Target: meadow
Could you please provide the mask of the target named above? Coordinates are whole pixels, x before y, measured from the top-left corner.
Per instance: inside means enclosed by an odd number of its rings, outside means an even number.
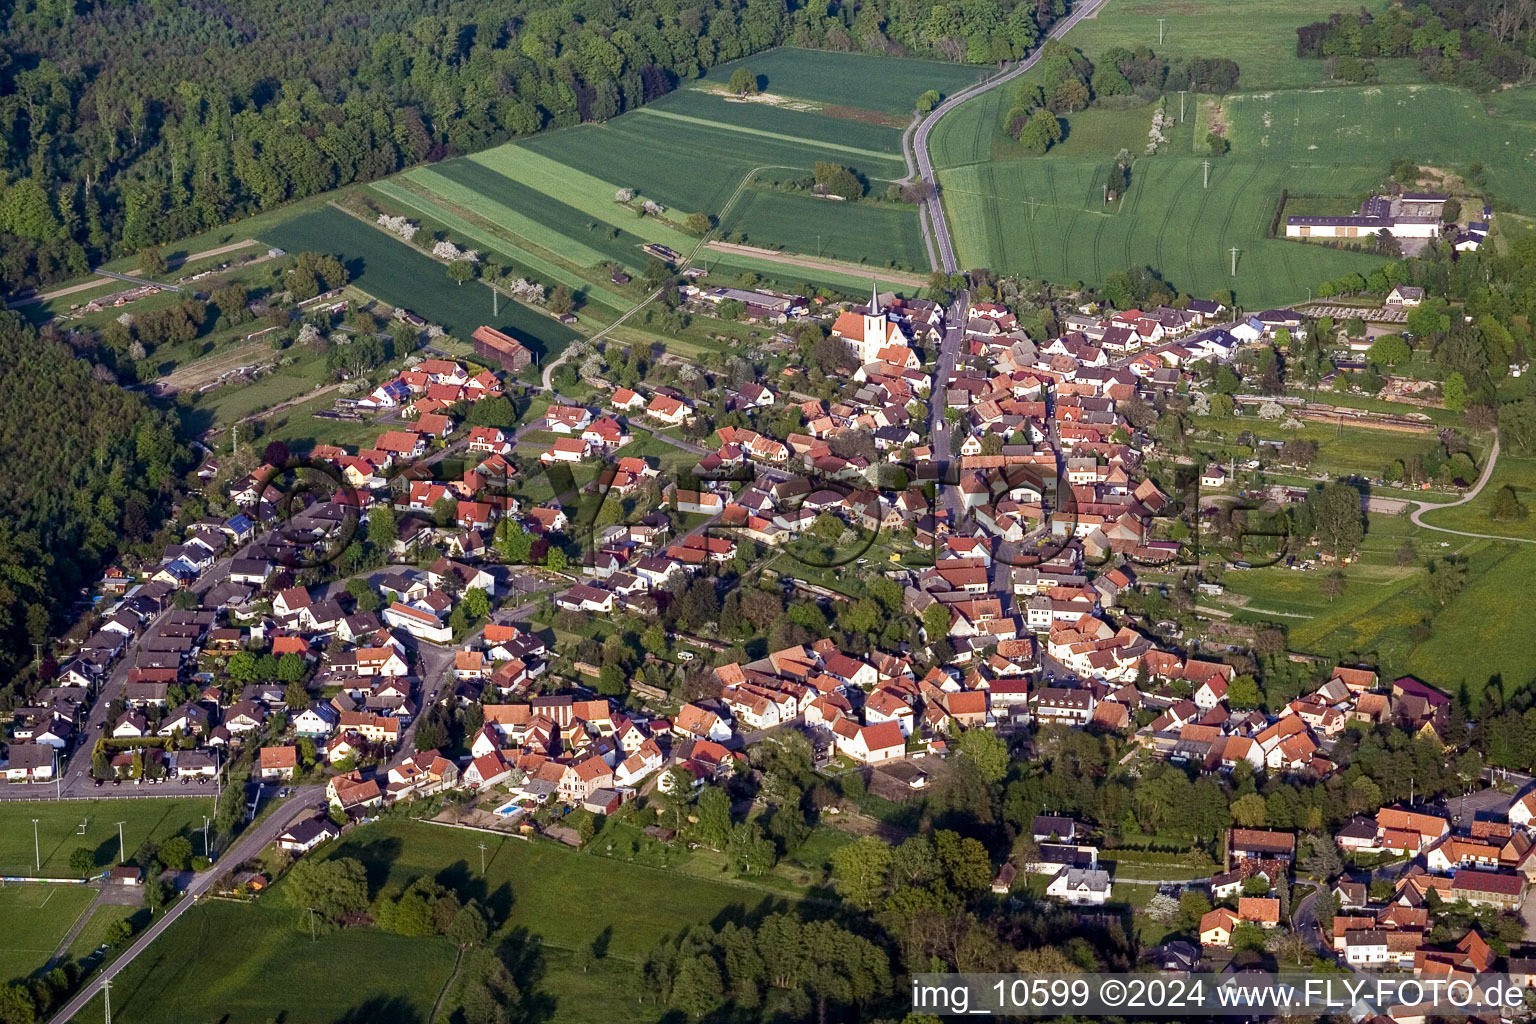
[[[1509,599],[1536,570],[1536,545],[1459,537],[1413,527],[1406,514],[1398,516],[1372,515],[1359,560],[1344,568],[1345,592],[1330,601],[1318,586],[1326,571],[1300,572],[1276,568],[1227,572],[1223,581],[1232,597],[1212,602],[1234,613],[1234,622],[1275,623],[1287,628],[1289,649],[1346,661],[1376,664],[1385,678],[1409,673],[1451,693],[1464,681],[1472,694],[1480,694],[1491,677],[1519,684],[1536,674],[1536,653],[1525,640],[1536,627],[1536,608]],[[1444,608],[1435,604],[1426,592],[1426,562],[1451,556],[1466,559],[1468,584]],[[1415,545],[1416,561],[1407,567],[1396,564],[1396,549],[1406,540]]]
[[[97,869],[103,871],[119,862],[119,835],[116,822],[123,821],[123,843],[130,859],[142,843],[150,838],[160,842],[176,834],[194,835],[194,851],[202,854],[201,829],[204,814],[213,815],[212,798],[157,798],[27,803],[0,802],[0,875],[36,875],[32,818],[38,818],[37,829],[43,876],[75,877],[67,864],[74,849],[84,847],[93,851]],[[83,836],[78,830],[83,821],[86,826]]]
[[[679,874],[577,852],[547,843],[529,843],[394,818],[364,827],[317,856],[359,858],[367,869],[371,891],[394,888],[426,874],[489,906],[499,924],[491,943],[522,950],[539,963],[535,982],[548,1021],[656,1020],[665,1008],[636,1003],[631,985],[632,964],[663,937],[692,925],[705,925],[792,906],[789,900],[754,887]],[[404,938],[369,928],[350,928],[310,938],[279,884],[252,905],[208,901],[194,908],[129,968],[113,991],[114,1020],[165,1024],[227,1018],[238,1021],[277,1018],[292,1024],[385,1020],[423,1024],[453,975],[454,949],[445,938]],[[601,939],[604,954],[584,970],[574,954]],[[103,1010],[99,999],[82,1011],[81,1020],[97,1020]],[[484,877],[480,873],[481,842],[486,845]]]
[[[1366,87],[1338,87],[1326,82],[1324,62],[1295,57],[1295,27],[1340,9],[1336,0],[1244,2],[1240,18],[1215,0],[1110,0],[1106,7],[1074,28],[1066,40],[1095,60],[1107,47],[1147,45],[1163,56],[1230,56],[1240,65],[1239,93],[1225,97],[1184,95],[1182,120],[1165,133],[1169,142],[1154,156],[1144,155],[1153,107],[1097,108],[1065,116],[1065,138],[1044,157],[1032,156],[1004,133],[1004,121],[1018,87],[1012,83],[967,102],[934,129],[932,150],[961,263],[1063,282],[1095,283],[1131,265],[1150,265],[1182,291],[1199,296],[1230,288],[1248,308],[1300,301],[1309,287],[1352,271],[1371,271],[1381,258],[1267,237],[1283,191],[1301,195],[1310,207],[1354,199],[1384,179],[1393,160],[1408,154],[1428,166],[1455,172],[1481,162],[1493,193],[1519,211],[1531,212],[1536,146],[1536,94],[1525,88],[1483,99],[1466,91],[1415,83],[1416,71],[1405,62],[1379,61],[1380,82]],[[1135,158],[1127,194],[1106,204],[1103,183],[1122,148]],[[1210,162],[1206,134],[1222,124],[1231,152]],[[1181,97],[1170,94],[1164,101],[1177,122]],[[1158,19],[1163,19],[1164,42],[1158,46]]]
[[[460,286],[449,279],[443,264],[335,207],[325,207],[296,217],[265,232],[262,241],[295,252],[312,251],[339,255],[349,272],[351,283],[389,305],[404,307],[460,338],[467,339],[479,325],[490,324],[517,338],[538,355],[547,358],[560,353],[578,334],[544,313],[512,301],[499,302],[500,316],[492,316],[492,294],[483,286],[472,283]]]
[[[1502,450],[1489,481],[1478,496],[1466,504],[1425,513],[1422,518],[1426,523],[1446,529],[1536,540],[1536,522],[1529,513],[1525,519],[1501,522],[1493,520],[1491,515],[1496,497],[1503,487],[1513,487],[1519,500],[1529,509],[1536,504],[1536,457],[1511,455],[1507,448]]]

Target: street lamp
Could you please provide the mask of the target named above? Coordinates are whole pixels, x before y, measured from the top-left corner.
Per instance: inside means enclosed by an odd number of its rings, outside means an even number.
[[[34,842],[36,867],[39,874],[41,869],[40,860],[40,845],[38,835],[38,824],[40,819],[35,817],[31,819],[34,826]]]

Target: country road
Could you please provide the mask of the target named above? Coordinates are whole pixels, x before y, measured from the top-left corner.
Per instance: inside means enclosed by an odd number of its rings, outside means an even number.
[[[939,265],[935,268],[948,273],[958,273],[959,268],[944,213],[942,199],[937,190],[937,182],[928,149],[929,135],[941,118],[964,102],[1016,78],[1034,66],[1042,57],[1044,39],[1030,55],[1010,69],[951,95],[922,120],[913,136],[913,154],[917,162],[917,177],[935,186],[932,197],[924,201],[923,207],[938,247]],[[1094,12],[1105,0],[1082,0],[1067,17],[1057,22],[1046,35],[1046,40],[1061,38],[1080,21]]]
[[[1428,530],[1472,538],[1510,541],[1524,543],[1536,543],[1534,539],[1454,530],[1425,523],[1421,517],[1425,512],[1454,507],[1469,503],[1477,497],[1491,478],[1500,450],[1500,438],[1495,430],[1491,449],[1483,470],[1475,485],[1456,501],[1445,503],[1414,501],[1415,509],[1409,516],[1414,525]]]

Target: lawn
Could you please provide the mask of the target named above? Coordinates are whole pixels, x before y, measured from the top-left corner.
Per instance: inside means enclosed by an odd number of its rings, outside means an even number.
[[[1529,515],[1523,520],[1499,522],[1490,517],[1499,490],[1507,486],[1513,487],[1522,503],[1529,507],[1536,503],[1536,458],[1512,456],[1507,449],[1502,449],[1491,478],[1479,496],[1466,504],[1424,514],[1425,523],[1447,529],[1531,539],[1536,539],[1536,523]]]
[[[138,931],[149,924],[150,912],[147,908],[114,904],[103,904],[95,909],[70,946],[66,955],[77,962],[82,962],[106,942],[108,930],[118,921],[130,921]]]
[[[358,830],[322,854],[329,857],[356,857],[365,863],[374,893],[428,874],[490,906],[499,922],[496,941],[531,934],[544,963],[536,988],[548,997],[551,1022],[657,1019],[662,1009],[635,1003],[629,987],[633,962],[665,936],[692,925],[712,925],[734,917],[787,908],[791,901],[757,888],[644,867],[615,858],[602,859],[546,843],[531,843],[393,818]],[[127,971],[113,991],[113,1017],[128,1024],[282,1019],[289,1024],[329,1024],[339,1020],[423,1024],[449,976],[455,955],[446,939],[407,939],[368,928],[345,929],[311,941],[294,909],[283,902],[281,882],[252,906],[209,901],[193,909]],[[607,954],[584,974],[572,954],[604,935]],[[80,1020],[97,1020],[103,1011],[98,999],[81,1014]],[[361,970],[337,970],[343,964],[361,965]],[[487,867],[481,878],[482,842]]]
[[[213,800],[198,798],[133,799],[0,804],[0,875],[36,875],[32,819],[38,818],[37,832],[44,876],[73,877],[67,862],[73,850],[82,846],[93,851],[97,868],[103,870],[118,863],[119,846],[118,821],[123,821],[123,840],[129,858],[147,838],[161,841],[177,834],[199,833],[193,842],[195,852],[202,853],[201,828],[204,814],[212,815]],[[83,835],[78,832],[83,821],[86,827]]]
[[[70,929],[96,898],[96,891],[81,885],[54,885],[17,884],[0,886],[0,966],[0,984],[21,980],[45,965]]]
[[[1199,296],[1230,288],[1247,308],[1298,301],[1323,280],[1380,266],[1380,258],[1268,237],[1283,190],[1303,195],[1297,209],[1328,211],[1364,194],[1383,178],[1393,159],[1407,153],[1426,165],[1453,170],[1482,162],[1497,197],[1530,214],[1536,175],[1528,155],[1536,149],[1536,102],[1531,90],[1516,90],[1485,101],[1467,91],[1412,83],[1414,70],[1400,62],[1380,62],[1383,85],[1325,88],[1323,61],[1302,61],[1294,56],[1296,26],[1338,10],[1335,0],[1253,0],[1235,17],[1213,0],[1111,0],[1105,8],[1073,29],[1068,41],[1094,59],[1109,45],[1147,45],[1168,56],[1230,56],[1241,66],[1240,93],[1225,98],[1186,94],[1183,120],[1165,132],[1169,142],[1154,156],[1144,155],[1153,108],[1095,109],[1065,116],[1066,137],[1044,157],[1031,156],[1002,130],[1018,86],[1010,84],[967,102],[934,129],[932,149],[961,264],[1063,282],[1097,283],[1129,266],[1151,265],[1180,290]],[[1121,149],[1135,156],[1129,190],[1114,203],[1105,203],[1104,182]],[[1231,152],[1207,163],[1206,133],[1218,118],[1226,123]],[[1169,94],[1166,109],[1178,121],[1181,97]],[[1158,49],[1158,19],[1164,19],[1164,44]]]
[[[334,207],[323,207],[280,224],[263,235],[263,241],[294,252],[313,251],[339,255],[347,267],[353,284],[389,305],[403,307],[444,328],[449,334],[467,339],[477,327],[486,324],[500,328],[546,358],[561,352],[578,334],[542,312],[512,301],[499,302],[499,316],[492,315],[492,294],[480,284],[458,285],[449,279],[442,264],[380,230]]]

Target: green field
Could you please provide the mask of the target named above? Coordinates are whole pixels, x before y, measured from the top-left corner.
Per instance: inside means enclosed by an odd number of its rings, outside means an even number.
[[[690,925],[717,923],[737,915],[783,908],[787,901],[758,889],[595,857],[545,843],[529,843],[396,819],[358,829],[324,855],[362,859],[373,891],[402,885],[421,875],[431,875],[492,908],[500,925],[492,942],[516,944],[520,935],[533,937],[533,957],[541,961],[532,986],[544,997],[549,1020],[557,1024],[607,1020],[655,1021],[666,1008],[636,1003],[630,985],[632,964],[662,937]],[[337,1020],[423,1024],[450,976],[455,953],[445,938],[403,938],[368,928],[345,929],[311,941],[279,885],[253,905],[207,902],[193,909],[126,971],[113,993],[113,1019],[133,1024],[282,1019],[289,1024],[331,1024]],[[608,930],[607,954],[584,973],[572,955]],[[103,1010],[97,999],[77,1019],[97,1021]],[[482,839],[487,845],[485,878],[479,876]]]
[[[736,68],[745,66],[758,76],[761,87],[769,93],[820,103],[837,104],[896,115],[909,115],[922,91],[932,88],[947,95],[977,81],[985,72],[982,68],[922,60],[901,60],[875,55],[843,53],[784,47],[713,67],[702,79],[707,85],[725,85]]]
[[[94,889],[79,885],[15,884],[0,886],[0,984],[21,980],[46,964],[70,929],[93,902],[97,894]]]
[[[500,316],[493,316],[491,291],[476,283],[460,286],[449,279],[443,265],[410,246],[334,207],[323,207],[280,224],[264,233],[262,241],[294,252],[311,251],[335,254],[343,259],[354,285],[388,304],[406,308],[464,340],[480,325],[493,325],[513,336],[545,358],[560,353],[577,334],[541,312],[511,301],[500,302]]]
[[[878,252],[901,268],[922,268],[927,256],[920,235],[906,230],[916,217],[915,207],[899,203],[865,206],[820,199],[801,193],[780,192],[763,189],[750,189],[744,192],[723,224],[727,232],[741,236],[737,240],[754,245],[779,244],[792,251],[853,262],[867,261],[878,267],[886,263],[870,256]],[[772,225],[770,238],[760,238],[755,232],[764,225]]]
[[[1500,522],[1492,520],[1491,514],[1496,496],[1504,486],[1513,486],[1521,502],[1529,508],[1536,503],[1536,458],[1512,456],[1506,449],[1501,452],[1491,477],[1481,493],[1470,502],[1451,508],[1427,513],[1422,517],[1426,523],[1446,529],[1536,540],[1536,523],[1529,515],[1523,520]]]
[[[195,829],[194,850],[201,854],[201,829],[204,814],[211,815],[213,800],[197,798],[134,799],[0,804],[0,875],[36,875],[32,819],[37,818],[38,845],[41,855],[43,875],[51,877],[74,877],[67,864],[71,853],[80,846],[93,850],[98,868],[104,870],[118,863],[119,837],[116,822],[123,821],[123,839],[129,859],[146,839],[161,841],[179,833],[191,836]],[[83,821],[86,827],[83,835],[78,832]]]
[[[637,271],[648,261],[639,245],[654,241],[686,253],[697,240],[677,227],[689,213],[702,212],[723,218],[726,231],[748,237],[750,244],[815,254],[818,221],[826,226],[823,255],[923,271],[927,268],[915,207],[855,202],[834,211],[805,197],[747,190],[733,206],[732,199],[757,173],[767,180],[807,177],[818,160],[847,164],[868,178],[875,194],[906,173],[900,142],[907,111],[924,88],[952,91],[976,79],[977,70],[891,58],[785,49],[752,57],[747,66],[767,81],[768,97],[760,102],[742,102],[715,91],[732,68],[716,69],[704,80],[608,122],[563,129],[407,173],[404,178],[424,214],[432,218],[435,207],[472,224],[484,243],[518,261],[517,250],[579,270],[610,260]],[[622,187],[668,207],[663,218],[643,217],[613,198]]]
[[[1328,83],[1323,60],[1301,60],[1296,57],[1296,28],[1343,10],[1384,9],[1388,4],[1382,0],[1343,4],[1338,0],[1241,0],[1240,5],[1223,0],[1108,0],[1102,8],[1075,26],[1065,40],[1093,58],[1109,46],[1149,46],[1160,56],[1195,58],[1227,57],[1236,61],[1240,69],[1240,89],[1320,87]],[[1384,80],[1406,79],[1411,61],[1376,61]],[[1162,40],[1159,44],[1159,19],[1163,19]]]
[[[1018,86],[1010,83],[966,103],[937,126],[930,143],[961,264],[1066,282],[1095,283],[1132,265],[1150,265],[1181,290],[1197,296],[1228,288],[1249,308],[1298,301],[1320,281],[1380,266],[1380,258],[1267,237],[1283,190],[1305,196],[1296,209],[1313,213],[1356,198],[1384,179],[1393,159],[1409,155],[1425,165],[1454,172],[1474,162],[1483,164],[1495,195],[1525,212],[1535,212],[1536,95],[1524,88],[1484,100],[1464,90],[1410,83],[1417,73],[1401,62],[1382,62],[1382,85],[1326,88],[1324,62],[1295,58],[1295,28],[1337,10],[1334,0],[1244,2],[1240,18],[1230,5],[1209,0],[1111,0],[1105,8],[1073,29],[1067,40],[1094,60],[1109,46],[1149,45],[1165,56],[1231,56],[1240,65],[1239,93],[1222,98],[1190,93],[1183,98],[1183,121],[1165,132],[1169,141],[1156,156],[1144,155],[1153,108],[1094,109],[1066,116],[1066,137],[1043,158],[1029,155],[1002,130]],[[1106,205],[1102,185],[1122,148],[1135,157],[1127,195]],[[1211,161],[1206,184],[1207,131],[1224,122],[1231,152]],[[1181,98],[1169,94],[1166,109],[1177,120]],[[1159,51],[1157,19],[1165,19],[1165,41]]]
[[[1274,622],[1288,628],[1290,650],[1376,664],[1386,677],[1410,673],[1451,692],[1463,681],[1477,694],[1493,675],[1520,682],[1536,675],[1536,651],[1523,639],[1536,630],[1536,609],[1508,598],[1536,569],[1536,545],[1464,538],[1413,527],[1406,516],[1372,515],[1361,559],[1345,569],[1346,591],[1332,602],[1320,593],[1319,582],[1325,571],[1301,572],[1272,568],[1227,573],[1223,581],[1237,600],[1215,603],[1236,612],[1235,622]],[[1453,555],[1468,559],[1468,586],[1443,609],[1435,605],[1425,591],[1425,560]],[[1393,555],[1404,538],[1414,542],[1419,558],[1413,566],[1398,567]],[[1429,623],[1427,636],[1420,626]]]

